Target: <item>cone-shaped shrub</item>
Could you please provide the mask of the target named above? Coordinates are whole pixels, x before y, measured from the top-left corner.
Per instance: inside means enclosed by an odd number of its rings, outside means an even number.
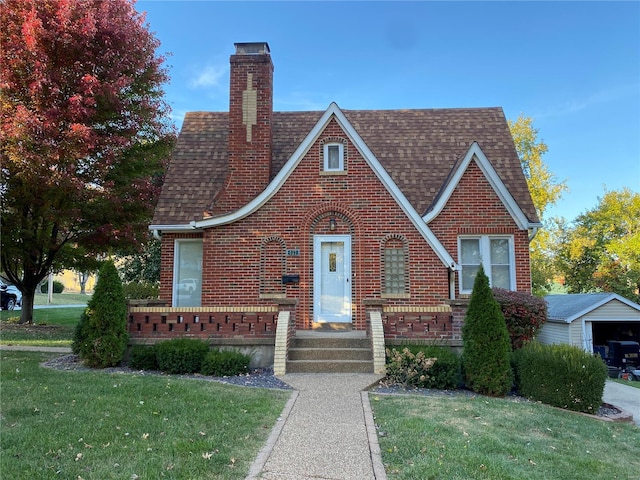
[[[117,365],[122,359],[128,342],[128,336],[126,328],[127,305],[124,297],[122,284],[115,267],[112,261],[106,261],[100,270],[94,293],[77,326],[75,331],[72,349],[86,365],[95,368],[104,368]]]
[[[462,330],[463,342],[462,366],[465,384],[469,388],[478,393],[494,396],[504,396],[511,390],[513,376],[510,363],[510,352],[511,348],[510,339],[500,306],[494,298],[490,287],[488,278],[481,265],[475,280],[469,305]]]

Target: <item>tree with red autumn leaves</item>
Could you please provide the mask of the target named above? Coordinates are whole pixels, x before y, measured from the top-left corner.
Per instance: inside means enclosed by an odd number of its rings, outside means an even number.
[[[163,57],[155,54],[160,42],[149,32],[144,15],[134,9],[134,0],[1,0],[0,5],[0,121],[2,137],[0,146],[1,244],[2,273],[24,293],[21,323],[31,323],[33,316],[33,303],[36,287],[51,271],[80,262],[84,258],[135,245],[144,236],[159,190],[165,161],[175,138],[174,128],[167,123],[169,109],[163,98],[163,85],[168,79]]]

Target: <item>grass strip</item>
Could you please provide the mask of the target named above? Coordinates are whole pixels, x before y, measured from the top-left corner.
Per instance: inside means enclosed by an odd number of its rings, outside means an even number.
[[[18,325],[19,311],[0,311],[0,344],[39,346],[70,346],[73,338],[75,326],[80,320],[84,307],[71,307],[67,308],[34,309],[34,325]]]
[[[1,456],[0,463],[3,478],[76,479],[168,478],[177,479],[242,479],[263,444],[289,396],[286,391],[245,388],[166,376],[145,376],[98,371],[84,372],[65,372],[46,369],[38,365],[51,355],[27,352],[2,352],[0,367],[2,394],[0,401]]]
[[[634,425],[611,423],[531,402],[475,396],[388,396],[371,394],[371,403],[380,433],[379,440],[384,464],[390,479],[513,479],[636,478],[640,469],[640,429]]]
[[[628,386],[640,389],[640,381],[632,381],[621,379],[608,379],[608,380]]]

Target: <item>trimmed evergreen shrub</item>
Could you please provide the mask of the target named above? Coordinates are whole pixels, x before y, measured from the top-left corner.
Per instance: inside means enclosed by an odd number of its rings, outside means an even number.
[[[425,358],[433,358],[436,360],[428,370],[428,373],[420,384],[413,385],[420,388],[446,389],[455,389],[459,387],[461,382],[460,371],[460,357],[448,347],[433,345],[404,345],[392,350],[387,349],[387,376],[389,379],[389,367],[394,371],[395,365],[390,365],[394,356],[392,352],[396,351],[401,355],[405,348],[414,356],[421,352]],[[408,362],[408,359],[401,362]]]
[[[547,319],[547,304],[543,298],[533,296],[527,293],[507,290],[506,289],[494,288],[492,290],[494,297],[498,302],[503,313],[511,341],[512,349],[516,350],[520,348],[525,344],[534,339],[540,329]]]
[[[607,375],[607,366],[600,357],[592,355],[577,347],[569,345],[542,345],[537,342],[532,342],[512,354],[517,388],[519,394],[527,398],[565,409],[589,413],[596,413],[601,404]]]
[[[123,284],[124,295],[126,300],[137,299],[155,299],[159,298],[159,285],[157,284],[142,282],[131,282]]]
[[[138,370],[159,370],[156,350],[155,346],[135,345],[131,349],[129,355],[129,367]]]
[[[95,368],[104,368],[117,365],[122,359],[128,343],[128,335],[126,325],[127,308],[122,289],[122,285],[116,269],[112,261],[106,261],[100,270],[98,281],[93,294],[75,329],[72,349],[87,366]]]
[[[176,374],[184,374],[197,373],[201,371],[202,364],[205,357],[209,351],[209,347],[207,343],[201,340],[188,338],[177,338],[156,344],[155,348],[157,356],[159,370],[167,373]]]
[[[54,280],[53,283],[53,293],[62,293],[64,290],[64,285],[61,281]],[[40,287],[41,293],[48,293],[48,282],[44,282]]]
[[[462,331],[463,344],[462,365],[463,376],[466,386],[477,393],[494,396],[504,396],[511,390],[513,376],[510,363],[511,344],[504,318],[500,306],[493,296],[488,279],[481,264],[477,273]]]
[[[250,357],[237,351],[227,350],[213,350],[208,352],[202,364],[201,372],[203,375],[223,377],[226,376],[233,376],[247,373],[249,369]]]

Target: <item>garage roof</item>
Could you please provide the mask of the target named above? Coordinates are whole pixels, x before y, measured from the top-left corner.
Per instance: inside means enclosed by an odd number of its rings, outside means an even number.
[[[605,293],[575,294],[551,295],[545,296],[548,306],[548,319],[554,321],[560,321],[570,323],[574,320],[583,316],[609,302],[613,300],[617,300],[634,309],[640,312],[640,305],[633,302],[617,294],[603,292]]]

